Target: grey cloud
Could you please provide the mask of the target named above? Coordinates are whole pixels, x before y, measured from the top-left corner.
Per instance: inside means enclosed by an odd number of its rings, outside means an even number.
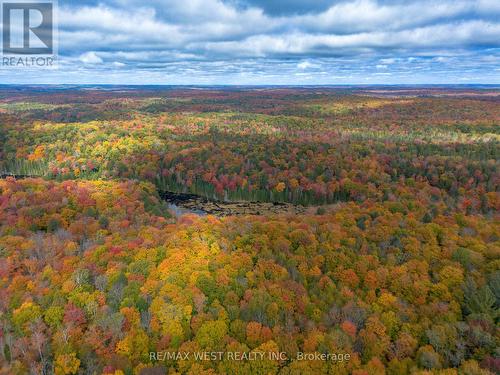
[[[459,76],[459,72],[473,76],[486,69],[495,72],[491,66],[498,62],[500,43],[500,2],[491,0],[398,1],[394,0],[316,1],[297,0],[281,1],[247,0],[150,0],[83,0],[78,2],[59,0],[59,30],[60,71],[68,73],[77,72],[81,78],[87,73],[92,78],[106,79],[106,71],[114,78],[138,72],[149,79],[168,79],[174,81],[183,77],[208,82],[214,79],[260,81],[271,78],[284,83],[291,77],[306,82],[333,78],[363,80],[367,77],[388,73],[395,79],[407,76],[411,70],[425,69],[428,73],[448,71],[450,79]],[[7,77],[6,73],[0,72],[0,77]]]
[[[139,6],[137,1],[124,0],[113,2],[127,7],[118,8],[105,5],[74,7],[61,7],[62,50],[74,50],[92,43],[94,48],[106,50],[186,50],[190,54],[202,53],[212,57],[214,53],[242,55],[263,56],[304,53],[339,54],[339,48],[353,49],[366,48],[402,48],[402,44],[416,48],[465,45],[473,46],[476,41],[479,45],[500,46],[497,36],[499,22],[479,17],[479,13],[500,14],[500,8],[493,2],[485,0],[477,2],[463,1],[450,1],[437,4],[433,2],[383,4],[370,0],[359,0],[335,4],[319,14],[304,14],[287,17],[270,17],[258,8],[239,9],[233,4],[224,3],[218,0],[186,0],[181,2],[168,0],[160,3],[172,13],[167,20],[159,15],[159,7],[153,8],[154,2]]]

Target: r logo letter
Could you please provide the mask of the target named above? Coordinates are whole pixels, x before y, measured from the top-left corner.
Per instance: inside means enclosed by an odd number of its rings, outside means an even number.
[[[53,54],[53,7],[52,3],[11,3],[2,3],[2,9],[3,15],[2,19],[3,23],[3,54]]]

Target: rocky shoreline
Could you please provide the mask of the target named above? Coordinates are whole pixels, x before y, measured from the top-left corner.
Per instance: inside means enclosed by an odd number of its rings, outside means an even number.
[[[10,177],[17,179],[34,178],[38,178],[42,176],[28,175],[17,174],[7,173],[1,173],[0,175],[0,179],[4,179]]]
[[[258,215],[281,214],[300,214],[306,212],[306,207],[282,202],[260,202],[244,201],[226,202],[213,200],[193,194],[178,193],[159,191],[160,197],[171,205],[178,207],[183,211],[191,212],[199,215],[208,214],[222,217],[236,215]]]

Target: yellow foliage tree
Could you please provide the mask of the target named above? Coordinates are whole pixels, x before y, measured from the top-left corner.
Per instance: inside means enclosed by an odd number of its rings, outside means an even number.
[[[80,366],[80,360],[76,356],[76,355],[73,351],[72,353],[59,355],[56,357],[55,366],[55,375],[76,374]]]

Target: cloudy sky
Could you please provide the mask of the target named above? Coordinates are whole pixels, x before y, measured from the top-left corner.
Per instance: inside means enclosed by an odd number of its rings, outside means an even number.
[[[0,68],[0,83],[102,83],[133,84],[280,84],[463,83],[500,83],[500,0],[443,0],[439,1],[365,0],[348,1],[322,0],[83,0],[76,1],[59,0],[58,18],[59,32],[59,66],[53,70]]]

